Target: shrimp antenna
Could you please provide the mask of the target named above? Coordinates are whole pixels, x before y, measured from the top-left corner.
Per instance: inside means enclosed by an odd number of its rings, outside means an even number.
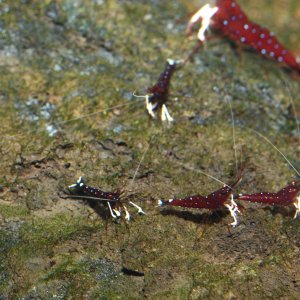
[[[134,97],[139,98],[145,98],[149,95],[137,95],[136,93],[136,89],[132,94]]]
[[[285,155],[280,151],[278,147],[277,147],[265,136],[259,132],[254,129],[250,128],[248,128],[248,129],[256,134],[262,138],[266,141],[274,148],[280,153],[287,162],[294,170],[300,177],[300,173],[299,172],[293,165]]]
[[[220,183],[229,188],[232,188],[224,182],[213,176],[205,172],[198,169],[196,169],[192,167],[177,161],[173,161],[177,164],[189,170],[199,173],[208,177]]]
[[[99,198],[90,196],[80,195],[67,195],[64,197],[69,198],[77,199],[88,200],[92,200],[108,202],[117,202],[120,200],[109,199]]]
[[[79,120],[85,118],[97,115],[103,113],[119,108],[128,106],[134,104],[131,102],[127,102],[129,103],[125,103],[117,105],[111,107],[91,113],[82,115],[78,117],[72,118],[67,120],[56,122],[51,123],[52,125],[57,126],[62,125]],[[37,133],[45,131],[45,130],[43,127],[42,129],[32,130],[28,132],[30,133],[37,134]],[[22,133],[20,134],[11,135],[6,137],[4,138],[14,138],[18,136],[22,136],[24,134]],[[136,101],[140,101],[142,100],[138,100]]]
[[[282,76],[281,79],[287,90],[289,95],[289,100],[291,104],[293,111],[296,123],[298,136],[298,142],[300,146],[300,125],[298,117],[295,103],[294,98],[291,91],[290,87],[286,81]]]
[[[236,170],[238,173],[238,160],[237,156],[236,141],[236,135],[235,126],[234,115],[231,102],[229,97],[225,97],[227,98],[227,101],[229,105],[231,114],[232,128],[233,144],[234,151],[235,157]]]
[[[138,172],[142,163],[144,160],[147,153],[149,149],[151,144],[154,137],[155,136],[152,136],[148,145],[143,153],[141,160],[140,160],[138,165],[136,169],[133,177],[129,186],[129,190],[131,189],[133,185],[136,178]]]

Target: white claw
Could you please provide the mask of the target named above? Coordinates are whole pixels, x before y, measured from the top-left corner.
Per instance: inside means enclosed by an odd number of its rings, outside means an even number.
[[[138,212],[138,214],[144,214],[145,215],[146,214],[142,209],[141,207],[131,201],[129,201],[130,204],[136,208],[137,208]]]
[[[230,225],[234,227],[238,225],[237,214],[238,213],[240,213],[238,206],[234,200],[233,195],[231,195],[231,205],[227,204],[224,205],[229,209],[230,213],[234,220],[233,222],[228,225]]]
[[[130,214],[126,206],[124,204],[123,206],[125,213],[125,219],[129,222],[131,218]]]
[[[146,108],[149,114],[152,118],[156,118],[154,111],[154,109],[153,105],[149,100],[149,95],[146,95],[145,98]]]
[[[165,205],[164,204],[164,202],[163,201],[159,199],[158,202],[157,208],[158,207]]]
[[[82,178],[81,176],[80,176],[76,183],[72,185],[69,186],[70,189],[77,187],[78,185],[81,186],[83,185]]]
[[[296,202],[293,203],[296,209],[294,217],[295,220],[297,218],[300,212],[300,196],[299,196],[295,199],[297,199]]]
[[[218,7],[211,7],[210,4],[206,4],[197,11],[191,18],[189,22],[189,27],[193,24],[199,21],[200,18],[202,18],[202,21],[201,26],[198,32],[198,39],[203,42],[205,39],[205,33],[209,27],[211,19],[218,10]]]
[[[121,212],[119,210],[115,209],[113,209],[113,211],[118,218],[121,216]]]
[[[70,189],[77,187],[77,183],[69,186],[67,187]]]
[[[161,115],[161,119],[164,123],[164,121],[168,121],[170,123],[174,121],[174,120],[169,113],[167,108],[165,104],[162,105]]]

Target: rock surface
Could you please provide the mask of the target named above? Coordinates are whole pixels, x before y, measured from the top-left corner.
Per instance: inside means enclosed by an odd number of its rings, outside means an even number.
[[[220,188],[219,183],[197,172],[198,169],[226,182],[233,181],[237,173],[233,142],[230,102],[234,112],[237,157],[245,167],[243,179],[236,192],[275,191],[288,184],[296,174],[277,151],[247,128],[254,128],[269,138],[300,171],[300,143],[295,116],[300,114],[299,84],[287,70],[249,51],[239,52],[225,39],[214,40],[193,57],[193,61],[174,74],[168,108],[175,120],[173,126],[164,126],[157,120],[149,122],[142,99],[131,96],[133,91],[142,94],[155,83],[168,58],[184,59],[196,44],[185,37],[185,28],[189,13],[197,8],[199,1],[60,0],[56,1],[0,1],[0,115],[1,119],[0,164],[0,299],[223,299],[300,298],[300,220],[293,220],[293,207],[274,207],[246,204],[239,226],[228,231],[227,225],[231,220],[226,210],[217,212],[157,207],[157,199],[209,193]],[[239,2],[253,19],[273,30],[288,48],[300,50],[300,6],[298,0],[270,1],[244,1]],[[122,188],[147,214],[139,217],[131,208],[132,222],[113,222],[106,207],[82,200],[66,199],[67,186],[73,183],[82,175],[89,184],[110,191]]]

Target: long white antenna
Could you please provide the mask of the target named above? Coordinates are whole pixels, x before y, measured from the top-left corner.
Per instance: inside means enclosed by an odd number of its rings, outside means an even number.
[[[298,143],[300,147],[300,125],[298,117],[295,103],[290,87],[284,78],[282,77],[281,79],[285,86],[289,94],[289,100],[291,104],[293,111],[296,123],[297,129],[298,139]]]
[[[234,149],[235,159],[236,168],[236,172],[238,172],[238,161],[237,154],[236,143],[236,139],[235,124],[233,111],[230,99],[229,97],[226,97],[226,99],[229,105],[231,114],[232,126],[233,145]]]
[[[298,171],[292,164],[284,154],[265,136],[259,132],[254,129],[250,128],[248,128],[248,129],[256,134],[262,138],[270,144],[274,148],[280,153],[287,162],[294,170],[300,177],[300,173]]]
[[[119,108],[131,105],[132,104],[136,102],[130,102],[128,103],[116,105],[102,110],[101,110],[91,113],[79,116],[79,117],[74,118],[63,121],[52,123],[52,124],[57,126],[60,125],[66,124],[72,122],[85,118],[103,113]],[[46,129],[43,128],[41,129],[40,129],[29,131],[29,133],[37,133],[42,132]],[[4,138],[14,138],[18,136],[22,136],[24,134],[22,133],[19,134],[7,136]],[[142,100],[143,99],[138,99],[137,102],[141,102]]]
[[[144,160],[147,153],[150,148],[150,146],[154,137],[155,136],[152,136],[148,145],[143,153],[141,160],[140,160],[138,165],[136,169],[133,177],[131,181],[129,187],[129,189],[130,191],[134,183],[136,177],[141,165]]]
[[[231,188],[231,187],[222,181],[215,177],[205,172],[198,169],[196,169],[183,163],[173,160],[173,162],[174,162],[179,165],[189,170],[199,173],[208,177],[220,183],[229,188]]]

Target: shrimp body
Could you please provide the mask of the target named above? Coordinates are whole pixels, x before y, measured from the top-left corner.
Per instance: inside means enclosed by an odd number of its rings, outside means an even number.
[[[278,191],[277,193],[264,192],[252,194],[240,194],[237,199],[240,200],[265,204],[274,205],[279,205],[286,206],[292,204],[296,207],[296,210],[294,218],[296,218],[298,215],[300,211],[300,196],[297,197],[297,195],[300,190],[300,181],[293,181],[292,183]]]
[[[183,198],[177,198],[166,200],[160,200],[162,205],[180,206],[181,207],[191,208],[206,209],[215,210],[223,206],[224,204],[229,198],[233,192],[233,187],[227,186],[225,186],[220,189],[206,196],[197,195]]]
[[[252,202],[274,205],[283,205],[281,206],[289,205],[295,202],[296,198],[297,195],[300,190],[300,181],[293,181],[292,183],[278,191],[277,193],[264,192],[252,194],[241,194],[238,196],[238,200],[242,200]]]
[[[87,186],[84,182],[82,177],[79,177],[76,183],[70,186],[69,185],[69,190],[74,194],[79,195],[75,198],[80,198],[90,200],[99,200],[104,201],[107,205],[109,209],[111,216],[115,219],[121,216],[122,212],[126,213],[125,214],[125,219],[130,222],[131,217],[129,212],[124,202],[121,198],[121,192],[105,192],[100,189],[95,187]],[[139,214],[145,214],[141,207],[131,201],[128,201],[128,204],[132,205],[137,209]]]
[[[177,206],[189,208],[208,209],[213,211],[218,209],[224,206],[228,208],[231,214],[235,221],[230,225],[237,226],[236,212],[238,212],[238,208],[236,204],[233,199],[233,190],[240,180],[242,176],[239,176],[237,180],[233,184],[229,185],[225,185],[221,188],[219,190],[215,191],[210,194],[206,196],[197,195],[184,198],[177,198],[166,200],[159,200],[158,202],[159,206],[163,206],[167,205],[172,206]],[[231,196],[231,203],[230,205],[226,203]]]
[[[209,19],[209,26],[214,29],[218,30],[222,34],[234,42],[248,46],[263,56],[276,60],[280,63],[284,63],[292,69],[300,72],[300,64],[291,51],[287,50],[269,30],[251,21],[237,3],[236,1],[228,0],[215,0],[215,7],[211,7],[208,5],[211,11],[215,11]],[[205,13],[199,14],[200,9],[191,19],[188,28],[189,33],[193,24],[201,18],[206,21],[203,28],[203,23],[199,31],[198,37],[201,42],[205,41],[204,32],[209,27],[206,25],[208,21]]]
[[[70,190],[75,189],[76,191],[76,193],[91,197],[93,197],[109,201],[119,201],[120,199],[120,193],[114,192],[106,192],[99,189],[95,187],[91,187],[85,184],[82,177],[79,177],[79,178],[76,183],[70,186],[69,187]]]
[[[164,121],[173,122],[174,119],[170,115],[166,106],[166,103],[168,99],[169,93],[169,89],[171,78],[180,63],[180,62],[170,59],[168,59],[166,65],[165,70],[161,74],[156,84],[146,90],[148,94],[144,96],[146,101],[146,108],[148,112],[151,117],[156,118],[155,113],[157,110],[161,110],[161,120]]]
[[[157,103],[159,104],[160,103],[164,104],[167,100],[168,99],[169,89],[171,78],[176,69],[177,64],[175,60],[168,59],[166,65],[165,70],[161,73],[157,82],[154,86],[148,88],[146,91],[152,95],[149,97],[149,101],[153,103],[153,104]]]

